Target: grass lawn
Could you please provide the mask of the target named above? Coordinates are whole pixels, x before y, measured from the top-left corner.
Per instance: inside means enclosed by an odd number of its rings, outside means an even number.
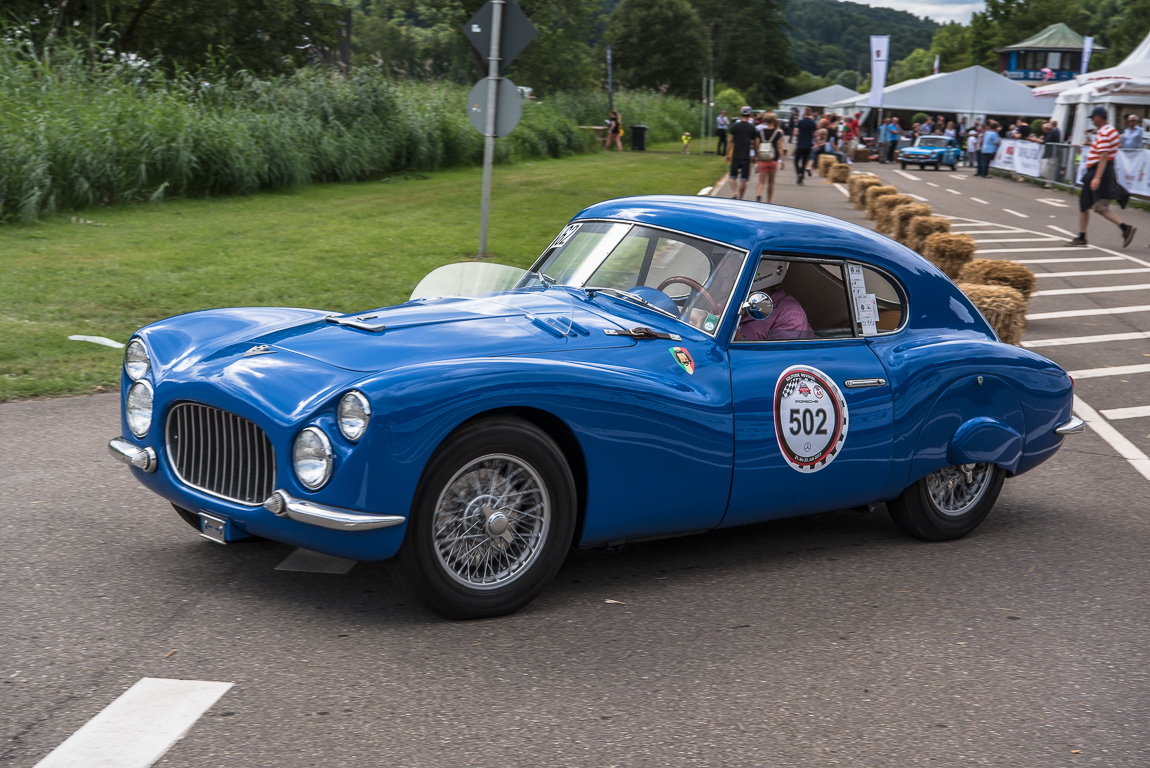
[[[420,278],[438,265],[474,257],[477,249],[481,170],[470,168],[435,173],[429,177],[315,186],[248,197],[169,201],[163,204],[89,209],[76,216],[61,215],[33,225],[0,225],[0,401],[96,391],[118,387],[121,350],[67,339],[72,334],[103,336],[124,343],[139,326],[168,316],[211,307],[257,305],[296,306],[350,312],[403,302]],[[646,153],[602,153],[495,167],[488,247],[492,261],[527,267],[571,216],[590,203],[620,196],[659,193],[694,194],[717,179],[726,167],[718,157],[676,154],[676,144],[663,144]]]

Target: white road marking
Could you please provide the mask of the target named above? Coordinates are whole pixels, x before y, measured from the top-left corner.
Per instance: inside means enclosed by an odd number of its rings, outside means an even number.
[[[1028,348],[1037,347],[1060,346],[1083,344],[1092,344],[1143,339],[1150,339],[1150,331],[1144,332],[1130,332],[1085,336],[1080,336],[1022,341],[1021,346]]]
[[[188,732],[195,722],[231,688],[234,683],[187,680],[143,678],[90,720],[37,764],[35,768],[146,768],[154,763]]]
[[[1120,292],[1150,290],[1150,284],[1135,284],[1131,285],[1103,286],[1047,290],[1037,291],[1031,295],[1035,297],[1046,296],[1077,295],[1084,294]]]
[[[1069,207],[1068,204],[1058,199],[1050,198],[1040,198],[1036,200],[1042,203],[1056,207],[1063,208]]]
[[[1020,259],[1014,263],[1027,264],[1062,263],[1069,264],[1108,261],[1124,261],[1125,257],[1106,256],[1108,257],[1091,257],[1078,259],[1070,258]],[[1051,252],[1063,250],[1062,249],[1023,248],[1025,249],[1003,249],[1003,252],[1011,251],[1018,252],[1024,251],[1033,252]],[[1059,273],[1044,273],[1043,276],[1057,275]],[[981,251],[984,253],[997,251]],[[1068,251],[1076,249],[1064,249]]]
[[[911,197],[921,202],[926,202],[927,198],[911,193],[904,193]]]
[[[912,181],[922,181],[919,177],[901,170],[896,170],[893,172]]]
[[[1020,218],[1030,218],[1027,214],[1022,213],[1009,209],[1003,208],[1005,209],[1001,209],[1006,213],[1013,215]]]
[[[89,342],[113,348],[122,348],[126,345],[120,342],[101,336],[79,335],[70,335],[67,339],[72,340]]]
[[[1150,311],[1150,305],[1139,305],[1135,306],[1061,311],[1032,314],[1025,315],[1027,320],[1038,320],[1093,316],[1133,313]]]
[[[948,188],[945,190],[949,193],[961,196],[963,193],[957,190],[956,190]]]
[[[989,203],[986,201],[982,199],[975,197],[970,197],[969,199],[977,203],[984,204],[988,205]]]
[[[1088,424],[1093,431],[1113,448],[1141,474],[1150,481],[1150,458],[1114,428],[1095,410],[1075,394],[1073,411]]]
[[[953,173],[948,175],[949,177],[954,179],[965,180],[970,177],[960,174]]]
[[[1057,278],[1108,275],[1117,275],[1124,274],[1145,273],[1150,272],[1150,268],[1130,268],[1127,269],[1085,270],[1079,271],[1036,273],[1036,276],[1040,278]],[[1078,263],[1086,260],[1064,260],[1068,263]],[[1048,260],[1051,261],[1063,261],[1061,260]]]
[[[1137,365],[1119,366],[1089,369],[1084,369],[1068,372],[1070,376],[1076,380],[1081,379],[1129,375],[1150,372],[1150,364],[1141,364]]]
[[[275,568],[275,570],[335,574],[347,574],[358,561],[328,555],[301,548],[297,548]]]
[[[1038,237],[1008,238],[974,240],[975,243],[997,243],[1020,242],[1057,242],[1057,240],[1053,238],[1043,237]]]
[[[1099,413],[1109,420],[1119,420],[1144,417],[1150,416],[1150,406],[1137,406],[1131,407],[1103,410]]]
[[[849,192],[848,188],[844,185],[840,183],[835,183],[834,185],[845,197],[849,198]]]
[[[1077,237],[1077,233],[1071,232],[1065,229],[1055,225],[1047,225],[1048,228],[1058,232],[1067,236],[1073,238]]]
[[[935,188],[939,188],[939,185],[935,183],[931,182],[926,182],[928,186],[934,187]]]
[[[1026,230],[1015,228],[1002,228],[1000,229],[966,230],[962,232],[963,234],[974,235],[984,235],[988,234],[997,235],[1024,233],[1031,234],[1026,232]]]

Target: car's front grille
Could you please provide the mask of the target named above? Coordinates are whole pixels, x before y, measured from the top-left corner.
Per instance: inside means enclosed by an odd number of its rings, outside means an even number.
[[[275,460],[273,448],[267,435],[253,422],[221,409],[195,403],[184,402],[177,405],[170,411],[166,426],[166,443],[168,458],[178,478],[191,487],[231,501],[255,505],[263,503],[275,489]]]

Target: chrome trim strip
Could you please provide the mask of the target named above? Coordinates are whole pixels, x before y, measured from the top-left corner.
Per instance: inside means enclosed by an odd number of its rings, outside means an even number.
[[[146,472],[154,472],[158,464],[155,451],[150,447],[141,448],[132,444],[119,436],[109,441],[108,448],[111,455],[119,461],[125,464],[136,467]]]
[[[882,387],[887,385],[887,381],[882,378],[866,378],[862,379],[851,379],[844,382],[845,387],[850,388],[861,388]]]
[[[1084,420],[1076,416],[1072,415],[1071,419],[1057,426],[1054,430],[1055,434],[1061,435],[1076,434],[1084,431],[1086,424]]]
[[[264,504],[264,508],[280,517],[286,517],[297,521],[335,530],[370,530],[395,526],[406,522],[406,517],[395,515],[377,515],[320,504],[293,497],[284,490],[280,489],[275,491]]]

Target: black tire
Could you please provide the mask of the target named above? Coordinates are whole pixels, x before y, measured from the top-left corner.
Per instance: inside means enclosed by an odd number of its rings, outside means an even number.
[[[953,173],[957,171],[957,163],[955,163],[950,165],[950,169]]]
[[[941,171],[941,162],[936,162],[934,165],[934,169],[937,173]]]
[[[427,465],[416,492],[403,545],[392,563],[392,573],[402,588],[433,611],[449,619],[470,619],[497,616],[515,612],[537,597],[557,573],[572,543],[577,515],[575,482],[562,451],[551,438],[530,423],[512,418],[492,418],[466,426],[444,441]],[[476,542],[460,556],[461,541]],[[510,493],[516,501],[505,501]],[[467,480],[481,480],[472,486]]]
[[[895,524],[906,534],[926,541],[942,541],[965,537],[979,526],[993,507],[1000,493],[1006,473],[999,467],[988,464],[967,465],[974,483],[968,483],[962,468],[953,466],[944,468],[921,479],[904,490],[900,496],[888,503],[888,509]]]
[[[201,521],[199,515],[188,510],[173,503],[172,507],[181,518],[198,532],[202,532]]]
[[[905,171],[907,167],[907,163],[903,162],[901,164],[901,169]]]
[[[919,164],[920,171],[925,171],[926,167],[926,164],[924,163],[920,163],[922,164]]]

